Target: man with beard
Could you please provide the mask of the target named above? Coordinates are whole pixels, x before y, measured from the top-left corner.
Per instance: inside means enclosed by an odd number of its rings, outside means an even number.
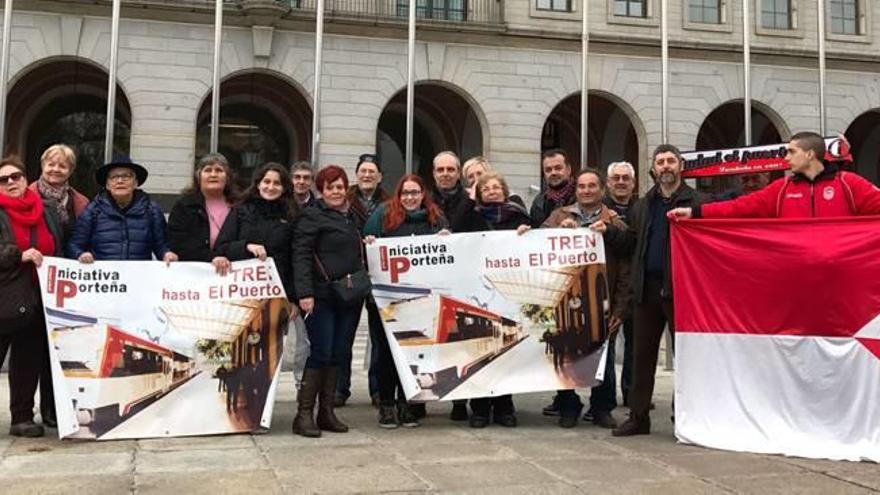
[[[557,148],[545,151],[542,155],[542,172],[547,187],[534,198],[530,212],[533,227],[540,227],[556,208],[569,205],[575,202],[575,185],[571,177],[572,169],[564,150]]]
[[[607,193],[603,203],[616,213],[624,223],[628,222],[628,215],[636,199],[634,193],[636,184],[634,167],[627,161],[609,163],[606,177]],[[632,382],[633,338],[633,321],[631,316],[622,323],[622,328],[624,344],[623,363],[621,378],[621,389],[624,406],[628,406],[628,397]],[[631,308],[626,308],[627,314],[631,315]],[[593,420],[585,415],[585,420]],[[613,357],[610,353],[608,357]]]
[[[614,211],[603,203],[605,195],[605,183],[596,169],[585,169],[576,179],[576,200],[574,204],[556,209],[544,223],[543,228],[588,228],[595,232],[602,234],[605,246],[606,264],[611,316],[608,322],[609,339],[604,379],[601,385],[592,388],[590,399],[589,418],[595,425],[606,428],[617,428],[617,423],[612,414],[617,405],[615,385],[614,338],[619,327],[626,318],[630,309],[629,296],[630,257],[632,250],[632,239],[626,235],[627,226]],[[559,411],[559,425],[564,428],[575,427],[583,405],[575,390],[559,390],[556,401]],[[579,337],[567,343],[570,355],[574,357],[578,342],[585,342],[585,337]],[[564,334],[571,339],[577,330],[573,328]]]
[[[614,436],[627,436],[650,433],[649,409],[653,392],[659,347],[665,326],[669,325],[670,332],[674,335],[673,305],[672,295],[669,232],[667,213],[675,208],[692,207],[703,201],[704,197],[685,184],[681,176],[683,165],[680,151],[674,145],[662,144],[653,151],[652,172],[657,182],[631,209],[627,233],[635,243],[632,266],[632,290],[635,303],[634,314],[634,380],[629,395],[630,417],[612,432]]]

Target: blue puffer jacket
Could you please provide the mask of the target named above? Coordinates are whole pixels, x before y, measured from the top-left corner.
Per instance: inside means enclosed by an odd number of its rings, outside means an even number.
[[[131,205],[124,212],[118,209],[107,192],[103,190],[92,200],[73,226],[65,251],[67,257],[77,259],[83,252],[90,252],[96,260],[151,260],[153,253],[157,259],[162,259],[169,250],[165,237],[166,222],[160,207],[150,199],[148,194],[140,190],[136,190]]]

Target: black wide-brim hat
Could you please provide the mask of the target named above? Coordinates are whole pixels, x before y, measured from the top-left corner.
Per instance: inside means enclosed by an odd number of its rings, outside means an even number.
[[[108,175],[110,170],[114,168],[127,168],[131,170],[135,173],[138,186],[142,185],[146,180],[148,176],[148,171],[143,166],[132,161],[129,155],[121,155],[114,158],[111,162],[107,163],[100,167],[95,172],[95,179],[102,188],[106,185]]]

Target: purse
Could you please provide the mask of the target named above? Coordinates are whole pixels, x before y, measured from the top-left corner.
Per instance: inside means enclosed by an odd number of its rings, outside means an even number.
[[[331,280],[316,253],[314,257],[318,267],[326,281],[330,284],[332,292],[337,300],[345,304],[358,303],[370,295],[372,288],[372,284],[367,271],[363,268],[347,275],[337,280]]]

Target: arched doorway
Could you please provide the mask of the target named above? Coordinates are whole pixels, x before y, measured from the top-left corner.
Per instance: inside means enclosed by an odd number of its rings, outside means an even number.
[[[845,135],[851,145],[856,172],[876,185],[880,184],[880,109],[873,109],[857,117],[847,129]]]
[[[568,154],[572,166],[575,171],[587,166],[603,170],[613,161],[629,161],[636,169],[636,179],[640,165],[639,140],[636,125],[630,117],[633,112],[627,112],[622,103],[614,101],[612,96],[590,91],[588,98],[588,156],[584,160],[580,155],[580,120],[581,94],[579,92],[567,97],[557,104],[545,121],[541,138],[541,152],[554,148],[563,148]]]
[[[456,91],[438,83],[425,82],[416,84],[414,97],[413,170],[433,185],[432,163],[434,156],[442,151],[450,150],[458,154],[463,162],[469,158],[483,153],[483,127],[474,106]],[[376,150],[382,164],[385,188],[390,189],[405,172],[406,91],[402,89],[385,106],[379,120],[376,139]]]
[[[271,161],[290,166],[294,161],[309,159],[311,145],[312,108],[301,90],[278,76],[262,72],[250,72],[229,77],[220,84],[220,114],[218,151],[226,156],[233,168],[237,172],[240,186],[244,186],[250,181],[254,168]],[[208,93],[203,102],[198,115],[195,155],[197,159],[210,151],[210,143],[212,94]]]
[[[72,146],[77,156],[77,165],[70,183],[77,189],[91,197],[101,188],[93,179],[93,171],[104,163],[108,74],[101,68],[91,63],[76,59],[62,59],[42,63],[23,74],[12,87],[8,96],[6,152],[19,154],[26,162],[29,180],[35,180],[40,175],[40,158],[44,150],[53,144],[62,143]],[[117,85],[114,131],[113,155],[129,153],[130,145],[131,113],[129,102],[121,88]]]
[[[697,151],[713,150],[745,146],[744,103],[739,100],[725,103],[713,110],[705,119],[698,132],[695,145]],[[751,115],[752,145],[778,144],[788,138],[789,134],[781,118],[767,106],[757,102],[752,102]],[[703,191],[716,193],[726,191],[736,187],[735,177],[730,176],[723,177],[701,178],[697,181],[698,188]]]

